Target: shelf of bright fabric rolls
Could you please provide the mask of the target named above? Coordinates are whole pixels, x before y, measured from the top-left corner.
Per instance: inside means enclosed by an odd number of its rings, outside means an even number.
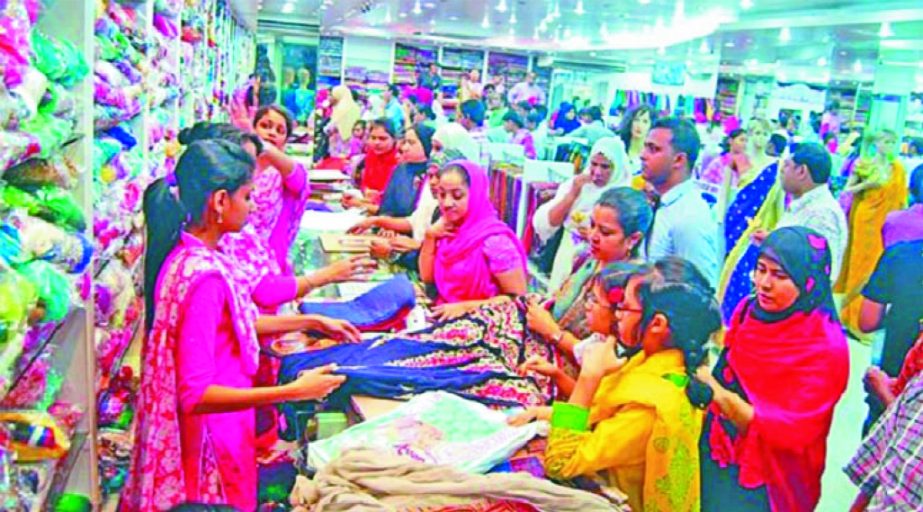
[[[25,352],[12,359],[9,351],[16,343],[6,343],[4,363],[13,365],[3,392],[4,425],[17,430],[27,428],[31,433],[25,440],[13,434],[12,441],[27,445],[39,435],[42,440],[33,452],[14,447],[12,453],[19,455],[15,468],[0,468],[14,486],[0,490],[4,501],[0,505],[4,509],[38,510],[53,507],[64,493],[77,493],[97,504],[94,442],[86,442],[95,438],[95,401],[92,393],[95,370],[92,339],[95,304],[89,294],[86,265],[79,275],[73,273],[68,281],[74,288],[81,282],[83,293],[59,289],[57,293],[71,296],[67,314],[61,320],[49,321],[50,305],[46,302],[29,314],[38,316],[35,323],[21,333],[30,340]],[[47,138],[40,138],[42,152],[23,164],[56,166],[59,157],[69,161],[77,171],[73,189],[54,181],[34,181],[33,185],[70,190],[86,226],[92,226],[92,179],[93,87],[91,74],[70,86],[49,78],[48,61],[37,61],[49,54],[31,55],[29,69],[36,72],[40,64],[50,87],[64,87],[73,101],[74,122],[68,129],[72,134],[46,148]],[[75,51],[88,65],[92,60],[93,5],[77,0],[60,0],[55,4],[42,7],[30,32],[34,44],[38,36],[48,41],[40,52]],[[41,245],[28,237],[48,237],[47,243],[66,244],[62,237],[72,238],[78,231],[67,231],[49,223],[31,232],[21,223],[0,213],[0,219],[12,229],[18,228],[25,262],[20,261],[14,268],[21,270],[45,260],[59,267],[61,263],[51,252],[39,253]],[[9,407],[29,417],[21,423],[7,416]],[[67,424],[75,423],[72,435],[64,435],[60,419],[68,416]],[[7,5],[14,18],[23,4],[15,1]],[[88,230],[80,235],[90,242],[93,234]],[[73,46],[63,51],[57,40]],[[0,169],[1,177],[12,169]],[[59,116],[59,110],[47,115]],[[58,10],[68,16],[57,16]],[[19,215],[7,209],[6,214]],[[33,218],[26,215],[19,220]]]

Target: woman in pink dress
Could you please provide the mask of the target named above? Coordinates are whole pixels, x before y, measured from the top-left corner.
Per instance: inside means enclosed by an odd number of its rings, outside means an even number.
[[[442,218],[427,230],[419,257],[420,277],[425,282],[434,283],[439,293],[438,304],[433,310],[438,319],[456,318],[483,305],[508,300],[509,296],[525,295],[526,291],[526,256],[520,241],[512,229],[500,220],[489,198],[489,179],[484,169],[471,161],[453,161],[440,171],[436,195]]]
[[[255,114],[253,127],[255,132],[264,143],[262,152],[257,159],[257,165],[253,180],[253,193],[251,198],[255,207],[249,220],[262,239],[266,241],[280,268],[286,272],[291,272],[291,265],[288,259],[289,252],[294,241],[310,194],[310,185],[305,168],[283,152],[294,125],[290,114],[282,107],[273,105],[260,108]]]
[[[231,274],[231,261],[216,249],[224,234],[238,231],[248,222],[254,160],[241,146],[230,142],[209,140],[192,143],[179,160],[173,184],[164,179],[157,180],[145,191],[144,210],[148,220],[145,262],[146,335],[142,351],[141,384],[137,412],[136,441],[128,483],[119,506],[122,511],[160,511],[188,501],[231,504],[241,510],[257,509],[257,483],[253,407],[286,401],[321,399],[342,384],[344,377],[331,375],[334,366],[307,372],[290,385],[259,388],[252,386],[258,363],[259,346],[256,337],[256,308]]]

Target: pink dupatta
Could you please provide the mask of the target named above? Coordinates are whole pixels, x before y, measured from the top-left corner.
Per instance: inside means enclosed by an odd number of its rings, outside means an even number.
[[[288,252],[295,240],[310,194],[310,185],[306,170],[296,167],[292,172],[305,172],[305,185],[301,191],[294,192],[287,189],[280,172],[272,166],[257,170],[254,176],[251,197],[254,206],[248,221],[262,240],[266,243],[270,253],[275,257],[280,271],[291,272],[288,260]],[[273,233],[278,229],[284,229],[282,242],[284,247],[274,247]],[[288,224],[280,227],[279,224],[283,217]]]
[[[512,229],[499,219],[497,213],[489,199],[489,179],[484,169],[471,161],[457,161],[450,164],[462,167],[469,177],[469,188],[468,211],[466,218],[453,237],[440,239],[437,243],[434,266],[434,280],[439,293],[440,301],[448,303],[491,298],[492,283],[494,279],[483,251],[484,241],[493,236],[504,236],[510,239],[519,250],[522,270],[526,273],[526,256],[521,244]],[[455,270],[460,268],[465,270],[461,274]]]
[[[255,329],[256,311],[245,290],[240,290],[231,274],[228,263],[220,254],[207,248],[192,236],[184,233],[161,271],[156,291],[156,308],[153,327],[146,337],[142,352],[141,382],[137,410],[136,439],[128,481],[121,498],[119,509],[124,512],[167,510],[188,500],[181,448],[175,352],[182,316],[188,312],[186,301],[190,293],[203,278],[216,273],[221,275],[230,289],[230,312],[247,374],[256,375],[259,351]],[[225,503],[226,499],[217,464],[217,455],[206,430],[203,441],[198,501],[210,503]]]

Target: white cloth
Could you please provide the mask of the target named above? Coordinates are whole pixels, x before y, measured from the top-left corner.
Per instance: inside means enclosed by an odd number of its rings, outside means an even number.
[[[460,123],[448,123],[438,127],[433,136],[433,140],[439,141],[445,151],[451,149],[461,152],[467,160],[474,162],[478,162],[480,158],[480,147],[468,131]]]
[[[350,91],[344,84],[336,87],[332,90],[331,95],[337,102],[334,106],[332,110],[330,125],[338,131],[341,139],[345,142],[351,139],[354,126],[361,116],[361,110],[358,104],[354,101]]]
[[[647,249],[647,260],[654,261],[669,256],[675,256],[683,258],[694,264],[710,282],[713,287],[717,285],[721,261],[719,254],[718,227],[714,215],[693,180],[689,179],[670,190],[661,197],[660,208],[656,211],[654,222]]]
[[[433,195],[428,183],[424,185],[416,208],[408,218],[412,228],[412,236],[414,240],[423,241],[427,230],[432,226],[432,218],[438,206],[438,202]]]
[[[831,266],[831,280],[835,283],[838,278],[842,262],[847,246],[849,233],[847,220],[842,208],[838,202],[833,196],[828,186],[821,185],[792,201],[777,225],[777,229],[782,227],[801,226],[815,230],[826,239],[830,247],[832,261]]]
[[[601,187],[591,182],[583,186],[579,196],[572,206],[563,224],[566,231],[556,254],[549,284],[549,289],[554,290],[561,286],[570,274],[580,245],[574,242],[573,237],[580,227],[588,224],[592,209],[605,191],[615,187],[630,185],[631,173],[622,141],[616,137],[600,139],[594,146],[584,172],[589,173],[592,157],[598,154],[605,156],[612,164],[612,174],[608,183]],[[552,237],[561,226],[551,224],[550,217],[551,210],[563,201],[573,188],[575,177],[563,183],[558,189],[553,199],[539,208],[533,216],[532,224],[538,236],[544,241]],[[577,211],[580,215],[580,223],[573,216]]]

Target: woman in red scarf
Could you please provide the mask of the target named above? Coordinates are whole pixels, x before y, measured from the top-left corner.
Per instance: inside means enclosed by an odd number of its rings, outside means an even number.
[[[799,226],[776,230],[763,242],[754,276],[756,297],[743,300],[734,313],[726,339],[726,347],[712,373],[702,368],[698,376],[714,390],[714,399],[708,411],[700,441],[703,512],[739,510],[753,511],[812,512],[818,503],[828,437],[834,407],[846,388],[849,362],[847,344],[833,304],[829,273],[831,259],[827,241],[814,231]]]
[[[366,197],[377,204],[380,197],[386,189],[392,174],[398,164],[398,132],[387,119],[378,119],[370,123],[367,148],[363,163],[360,184],[360,188]]]

